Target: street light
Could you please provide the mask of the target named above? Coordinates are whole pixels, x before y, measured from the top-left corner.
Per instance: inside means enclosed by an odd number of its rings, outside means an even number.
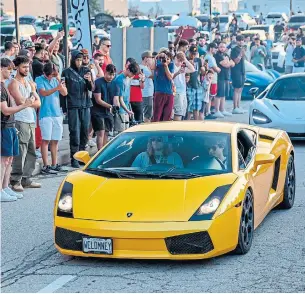
[[[64,47],[63,46],[64,51],[65,61],[65,66],[68,67],[69,60],[68,41],[68,36],[69,32],[68,27],[68,4],[67,0],[62,0],[62,24],[65,35],[63,39],[63,43]]]

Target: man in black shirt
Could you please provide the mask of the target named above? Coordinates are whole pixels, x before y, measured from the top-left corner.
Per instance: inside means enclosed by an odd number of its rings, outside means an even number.
[[[35,81],[36,78],[42,75],[43,75],[43,70],[44,64],[43,59],[45,54],[45,50],[42,45],[38,43],[38,44],[35,45],[35,50],[36,50],[35,54],[33,58],[32,68],[33,72],[33,80]]]
[[[244,86],[245,78],[245,58],[246,52],[243,46],[244,44],[244,38],[242,35],[238,35],[236,39],[237,43],[237,46],[232,49],[231,54],[231,59],[234,61],[235,65],[231,70],[231,75],[232,85],[234,89],[233,104],[233,114],[240,114],[244,113],[244,110],[240,108],[240,104],[242,92]]]
[[[23,198],[23,194],[16,193],[8,186],[10,178],[11,172],[11,168],[13,157],[19,155],[19,143],[17,134],[15,126],[14,114],[32,105],[35,99],[26,99],[25,102],[17,106],[13,106],[11,100],[10,94],[5,86],[5,83],[9,78],[14,67],[12,61],[8,58],[1,58],[1,170],[0,193],[1,202],[15,201],[18,199]]]
[[[107,65],[104,77],[100,78],[95,81],[95,88],[94,93],[93,106],[91,110],[91,117],[92,125],[93,129],[97,136],[97,145],[98,151],[107,143],[108,139],[108,135],[111,130],[112,132],[114,122],[113,115],[115,111],[115,108],[113,108],[113,104],[118,105],[119,95],[119,89],[113,81],[116,73],[116,67],[112,64]],[[113,101],[116,100],[116,102]]]
[[[215,111],[216,111],[214,115],[217,117],[232,116],[232,114],[226,111],[225,110],[225,98],[229,96],[229,89],[230,83],[229,85],[230,75],[230,70],[235,64],[226,53],[225,54],[227,48],[225,43],[221,42],[218,47],[218,51],[215,55],[215,59],[217,64],[217,66],[222,70],[218,73],[217,94],[215,101]]]

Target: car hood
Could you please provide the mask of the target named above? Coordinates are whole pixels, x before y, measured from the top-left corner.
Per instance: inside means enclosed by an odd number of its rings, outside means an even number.
[[[271,109],[278,115],[284,119],[292,120],[296,120],[301,121],[299,122],[305,121],[305,100],[301,101],[290,101],[274,100],[266,99],[265,97],[265,104]]]
[[[260,71],[261,72],[247,72],[246,75],[246,80],[250,82],[256,86],[268,86],[269,84],[274,82],[275,78],[269,75],[268,73]]]
[[[69,175],[66,180],[73,184],[73,212],[74,218],[96,220],[139,222],[188,221],[198,208],[217,187],[231,184],[236,180],[237,176],[232,173],[185,180],[169,179],[128,179],[106,178],[81,171],[78,171]],[[132,217],[127,217],[128,212],[132,214]]]

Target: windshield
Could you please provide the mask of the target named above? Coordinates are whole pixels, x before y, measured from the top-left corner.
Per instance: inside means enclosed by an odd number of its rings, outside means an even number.
[[[291,20],[290,18],[289,23],[297,23],[295,22],[300,23],[305,23],[305,16],[294,16],[296,17],[291,17]]]
[[[117,173],[123,175],[146,177],[186,178],[193,177],[213,175],[232,172],[230,134],[224,133],[168,131],[155,131],[153,132],[145,132],[123,133],[111,142],[94,160],[88,167],[88,171],[112,173]]]
[[[12,27],[7,27],[3,26],[2,28],[1,26],[1,34],[13,34],[14,33],[14,29],[16,28]]]
[[[219,17],[220,24],[221,23],[228,23],[229,22],[229,18],[227,17]]]
[[[172,16],[161,16],[157,18],[157,20],[161,20],[162,19],[166,21],[170,21],[172,18]]]
[[[291,77],[280,80],[277,81],[268,93],[266,98],[274,100],[305,100],[305,79],[304,75],[299,77]]]
[[[283,16],[280,14],[269,14],[268,13],[267,18],[280,18]]]
[[[269,27],[267,26],[254,26],[256,27],[252,27],[248,30],[264,30],[265,32],[269,32]]]
[[[22,24],[31,24],[35,23],[35,19],[33,18],[22,17],[19,19],[19,23]]]

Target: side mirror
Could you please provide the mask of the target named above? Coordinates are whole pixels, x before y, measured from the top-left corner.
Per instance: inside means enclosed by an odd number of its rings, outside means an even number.
[[[275,160],[275,156],[272,154],[256,154],[255,158],[255,162],[254,165],[255,169],[260,165],[269,164],[274,162]]]
[[[256,94],[258,93],[259,89],[258,87],[253,87],[255,88],[251,88],[249,91],[249,94],[253,96],[255,99]]]
[[[86,151],[80,151],[76,153],[75,153],[73,157],[75,158],[73,159],[75,159],[86,164],[90,161],[90,156],[88,152]]]

